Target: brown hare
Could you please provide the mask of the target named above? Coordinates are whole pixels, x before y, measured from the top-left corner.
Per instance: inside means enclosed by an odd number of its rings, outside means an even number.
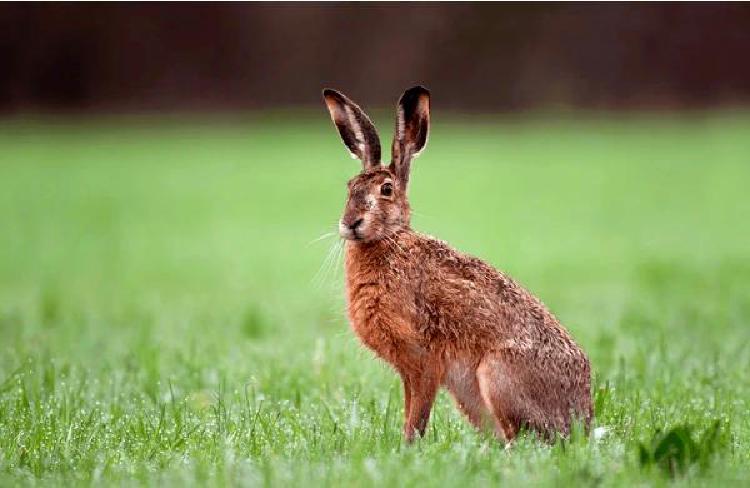
[[[411,162],[426,145],[430,120],[430,93],[420,85],[406,91],[399,100],[390,165],[382,165],[379,137],[367,115],[343,94],[327,88],[323,93],[330,115],[348,149],[363,165],[362,172],[348,182],[348,197],[338,231],[346,241],[345,262],[348,317],[354,330],[364,344],[393,366],[403,380],[405,407],[404,438],[409,442],[424,434],[437,391],[442,386],[448,389],[460,409],[477,428],[492,427],[498,437],[510,444],[521,428],[529,428],[547,438],[568,433],[573,418],[582,419],[588,429],[591,420],[590,365],[586,355],[542,302],[509,277],[479,259],[461,253],[440,240],[416,232],[410,228],[410,208],[407,196]]]

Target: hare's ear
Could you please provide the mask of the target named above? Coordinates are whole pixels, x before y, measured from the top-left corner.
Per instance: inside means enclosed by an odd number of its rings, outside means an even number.
[[[420,85],[409,89],[401,96],[397,108],[397,116],[392,149],[392,159],[390,167],[403,187],[407,188],[409,177],[411,160],[418,156],[425,146],[428,138],[430,111],[430,92]]]
[[[332,119],[338,130],[344,143],[351,153],[352,157],[361,159],[364,169],[380,166],[381,150],[379,138],[376,130],[372,123],[362,109],[344,95],[332,89],[324,89],[323,95]]]

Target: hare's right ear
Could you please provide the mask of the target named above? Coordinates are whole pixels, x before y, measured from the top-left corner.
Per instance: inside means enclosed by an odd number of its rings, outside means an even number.
[[[424,149],[427,142],[430,122],[430,92],[422,86],[415,86],[405,91],[398,103],[396,124],[392,149],[392,160],[390,166],[404,190],[408,185],[411,161]]]
[[[325,89],[323,93],[324,99],[330,113],[331,118],[338,130],[344,143],[351,153],[353,157],[361,160],[365,170],[380,165],[381,151],[379,138],[375,128],[370,120],[361,108],[341,93],[331,89]]]

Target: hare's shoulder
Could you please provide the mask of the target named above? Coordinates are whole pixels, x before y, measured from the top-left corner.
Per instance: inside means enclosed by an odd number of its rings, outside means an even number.
[[[415,260],[422,271],[435,286],[444,286],[449,283],[467,288],[475,298],[482,300],[493,299],[500,305],[513,308],[517,307],[548,319],[555,320],[545,305],[533,294],[511,277],[480,258],[455,249],[445,241],[423,234],[415,234],[415,247],[419,248],[419,259]]]
[[[458,250],[445,241],[429,235],[414,233],[415,247],[419,249],[420,264],[428,271],[432,270],[452,277],[490,284],[503,288],[521,288],[518,284],[510,277],[490,264],[477,257]]]

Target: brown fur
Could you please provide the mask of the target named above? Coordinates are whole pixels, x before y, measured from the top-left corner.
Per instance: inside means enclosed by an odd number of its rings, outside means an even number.
[[[394,367],[403,380],[405,407],[404,435],[407,441],[424,434],[436,393],[441,386],[449,390],[460,409],[478,429],[490,422],[498,436],[510,443],[523,426],[549,437],[557,432],[568,434],[572,418],[582,418],[588,427],[592,416],[589,361],[565,329],[539,300],[513,280],[477,258],[460,253],[441,241],[412,231],[406,190],[410,159],[424,147],[429,121],[429,93],[419,86],[406,92],[399,105],[399,117],[406,113],[410,121],[398,121],[393,162],[387,167],[365,161],[363,172],[349,182],[347,203],[339,228],[346,240],[346,283],[349,319],[361,342]],[[393,194],[385,195],[384,184],[393,184]],[[399,124],[407,129],[399,134]]]

